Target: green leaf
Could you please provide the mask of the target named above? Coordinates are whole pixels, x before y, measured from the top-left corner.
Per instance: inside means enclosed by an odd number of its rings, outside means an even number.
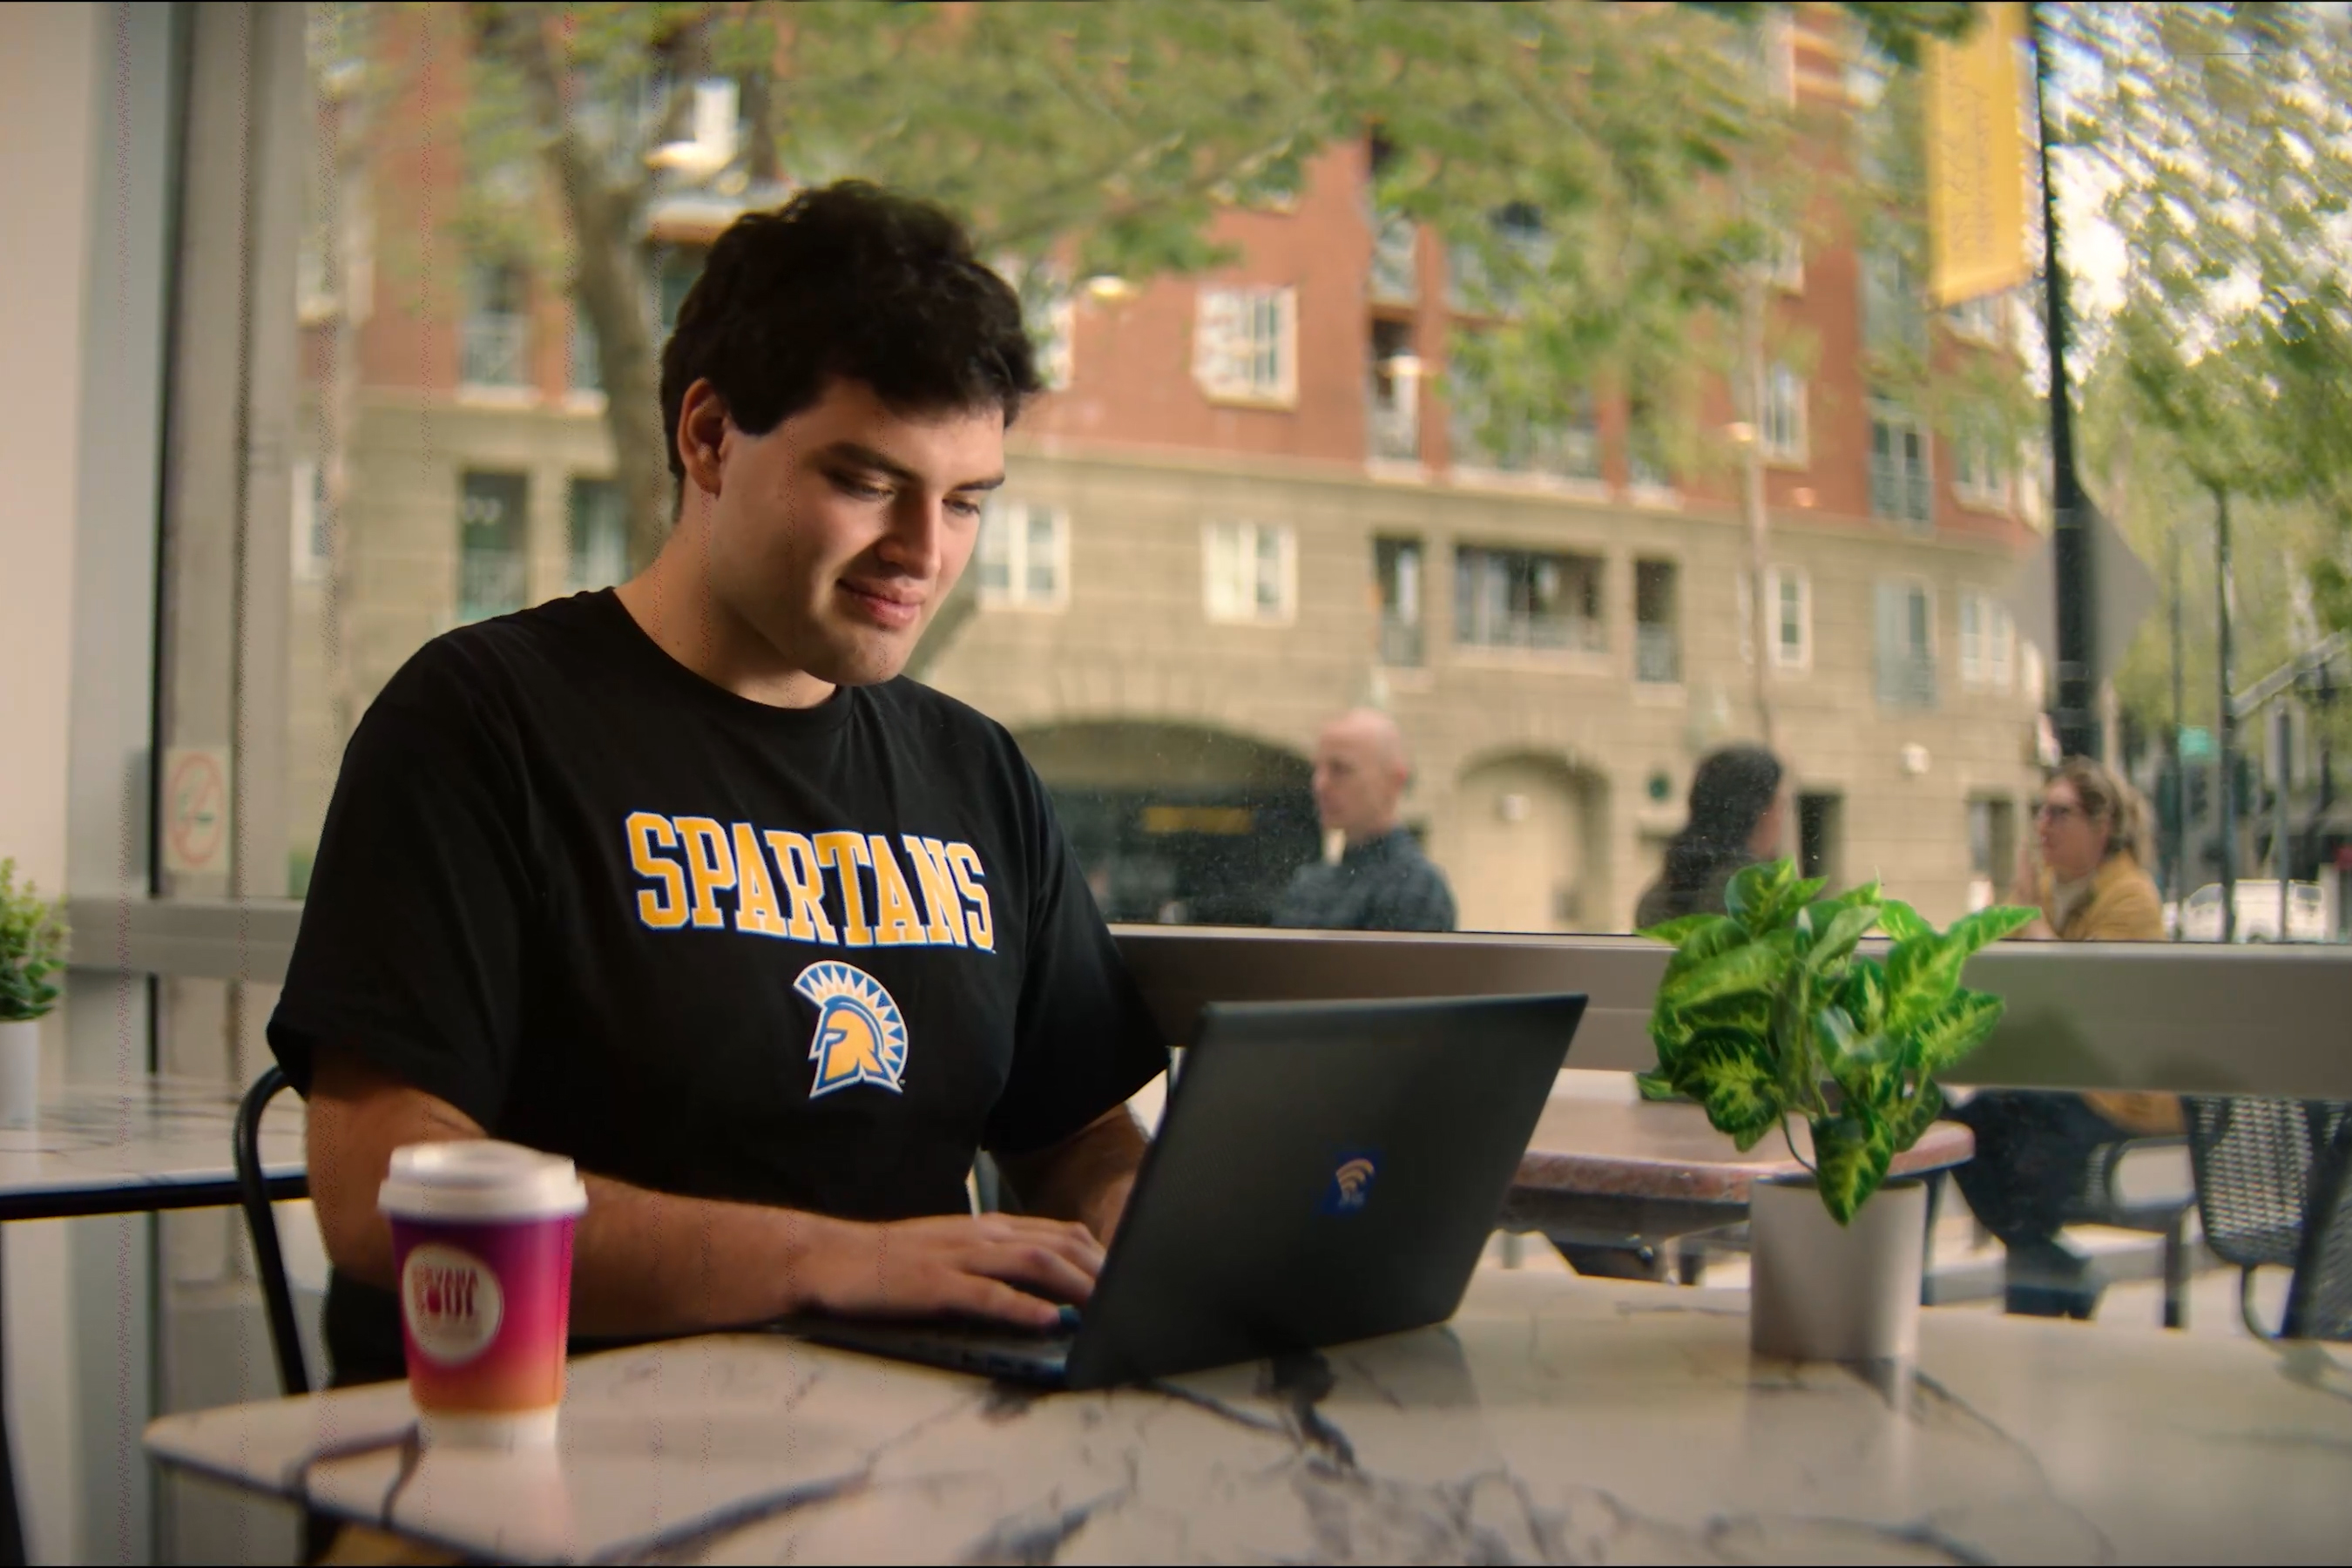
[[[1947,942],[1956,946],[1961,960],[2024,927],[2040,915],[2040,910],[2006,904],[1980,910],[1954,921],[1944,935]]]
[[[1917,1046],[1921,1070],[1929,1074],[1944,1072],[1979,1046],[1998,1026],[2006,1009],[2001,998],[1983,992],[1962,991],[1929,1014],[1911,1034]]]
[[[1778,896],[1795,880],[1795,868],[1792,860],[1785,858],[1777,861],[1754,863],[1735,874],[1727,887],[1726,902],[1727,913],[1752,931],[1759,930],[1759,921],[1767,923]]]
[[[1881,906],[1880,922],[1888,935],[1898,942],[1909,942],[1924,936],[1935,935],[1934,928],[1907,903],[1898,900],[1883,900]]]
[[[1727,923],[1723,916],[1703,911],[1684,916],[1639,931],[1634,934],[1644,939],[1679,947],[1682,942],[1693,933],[1718,923]]]
[[[1889,1130],[1875,1119],[1851,1110],[1836,1116],[1812,1119],[1811,1125],[1819,1191],[1827,1210],[1841,1226],[1848,1224],[1864,1202],[1884,1183],[1895,1152]]]
[[[1684,937],[1661,982],[1662,996],[1682,976],[1708,961],[1752,940],[1745,925],[1726,916],[1707,914],[1690,918],[1701,922]]]
[[[1888,992],[1885,966],[1876,958],[1862,957],[1853,961],[1839,995],[1838,1002],[1861,1033],[1876,1032],[1884,1025]]]
[[[1664,1073],[1637,1073],[1636,1083],[1641,1098],[1647,1101],[1670,1101],[1685,1100],[1686,1096]]]
[[[1694,1055],[1677,1081],[1706,1107],[1711,1125],[1732,1137],[1741,1152],[1750,1149],[1780,1122],[1784,1110],[1769,1067],[1749,1050],[1727,1044]]]
[[[1883,1033],[1857,1031],[1843,1008],[1832,1006],[1817,1015],[1817,1036],[1830,1076],[1848,1100],[1874,1101],[1883,1098],[1897,1075],[1894,1068],[1899,1051]]]
[[[1892,1149],[1896,1154],[1910,1148],[1943,1113],[1945,1103],[1940,1089],[1931,1080],[1922,1079],[1913,1094],[1897,1103],[1893,1114],[1886,1119],[1892,1137]]]
[[[1747,943],[1713,957],[1661,988],[1660,1006],[1685,1015],[1703,1004],[1720,997],[1748,991],[1773,990],[1792,959],[1793,939],[1781,935],[1769,940]]]
[[[1958,987],[1963,954],[1945,938],[1931,932],[1899,942],[1888,954],[1886,968],[1889,994],[1885,1026],[1892,1034],[1906,1034],[1918,1027],[1948,1000]]]
[[[1804,961],[1807,970],[1818,977],[1850,957],[1862,937],[1877,922],[1881,908],[1874,904],[1864,904],[1839,910],[1824,921],[1816,912],[1815,933],[1811,946],[1806,949]],[[1815,905],[1815,912],[1830,906]]]

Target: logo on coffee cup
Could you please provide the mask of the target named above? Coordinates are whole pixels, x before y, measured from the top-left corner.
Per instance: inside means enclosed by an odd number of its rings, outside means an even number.
[[[402,1268],[401,1292],[404,1317],[412,1341],[423,1353],[443,1365],[458,1366],[478,1356],[495,1338],[503,1316],[503,1294],[490,1268],[471,1254],[446,1245],[428,1243],[411,1249]]]

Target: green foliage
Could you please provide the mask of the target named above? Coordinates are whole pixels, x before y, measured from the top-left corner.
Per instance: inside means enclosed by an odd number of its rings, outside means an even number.
[[[0,858],[0,1022],[36,1019],[51,1010],[60,992],[47,977],[63,968],[66,931],[61,902],[41,901],[33,884],[27,882],[19,889],[15,881],[15,860]]]
[[[1821,879],[1800,879],[1787,859],[1741,870],[1727,889],[1728,916],[1687,916],[1642,933],[1676,946],[1654,1004],[1651,1029],[1659,1066],[1639,1080],[1645,1099],[1688,1097],[1706,1107],[1711,1123],[1746,1151],[1797,1114],[1811,1124],[1819,1191],[1829,1212],[1843,1225],[1883,1182],[1895,1155],[1911,1146],[1939,1114],[1944,1102],[1932,1075],[1948,1069],[1989,1037],[2003,1013],[2000,998],[1960,987],[1960,972],[1969,955],[2028,924],[2036,911],[2003,905],[1961,918],[1942,932],[1873,883],[1823,900]],[[1881,924],[1895,940],[1884,961],[1857,953],[1859,941]]]

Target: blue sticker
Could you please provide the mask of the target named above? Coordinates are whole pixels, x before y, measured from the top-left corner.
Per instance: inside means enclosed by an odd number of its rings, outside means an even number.
[[[1381,1154],[1375,1150],[1342,1150],[1336,1158],[1330,1182],[1318,1206],[1319,1214],[1343,1215],[1361,1213],[1368,1205],[1381,1168]]]

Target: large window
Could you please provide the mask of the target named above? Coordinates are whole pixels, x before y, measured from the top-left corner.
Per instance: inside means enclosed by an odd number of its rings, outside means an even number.
[[[1875,595],[1875,619],[1878,700],[1889,707],[1916,709],[1934,708],[1937,700],[1936,660],[1934,598],[1930,587],[1917,581],[1879,582]]]
[[[1605,650],[1606,635],[1601,615],[1601,562],[1590,556],[1468,546],[1456,551],[1455,632],[1457,642],[1470,647],[1595,653]]]
[[[1932,489],[1928,463],[1929,441],[1925,426],[1914,416],[1892,403],[1878,401],[1872,404],[1869,483],[1872,513],[1878,518],[1915,526],[1926,525],[1933,521]]]
[[[1289,621],[1295,613],[1297,590],[1296,536],[1290,528],[1249,521],[1215,521],[1202,530],[1204,600],[1207,616],[1212,622],[1276,624]]]
[[[469,387],[496,390],[523,389],[530,384],[527,276],[518,265],[478,261],[468,268],[466,309],[462,325],[460,379]]]
[[[459,531],[457,621],[468,622],[505,614],[522,607],[527,591],[525,537],[528,479],[523,474],[469,471],[463,476],[458,509]]]
[[[1060,608],[1068,598],[1069,519],[1064,509],[999,497],[992,499],[984,514],[972,569],[978,574],[978,590],[983,605],[1040,609]]]
[[[1297,289],[1280,287],[1203,288],[1198,293],[1193,361],[1195,380],[1213,400],[1286,406],[1296,400],[1297,383]]]

